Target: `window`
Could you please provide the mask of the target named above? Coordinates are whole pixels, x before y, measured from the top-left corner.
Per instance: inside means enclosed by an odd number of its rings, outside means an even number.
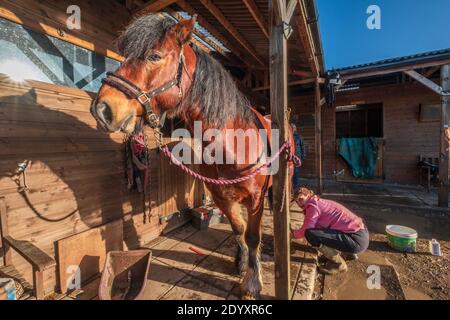
[[[25,80],[35,80],[77,88],[97,93],[101,85],[101,79],[106,76],[106,72],[115,70],[119,67],[120,62],[61,40],[33,31],[15,23],[0,18],[0,72],[19,82]]]
[[[353,138],[372,137],[379,138],[383,137],[383,109],[381,104],[374,104],[370,105],[348,106],[341,107],[337,107],[336,116],[336,135],[337,139],[346,138]]]

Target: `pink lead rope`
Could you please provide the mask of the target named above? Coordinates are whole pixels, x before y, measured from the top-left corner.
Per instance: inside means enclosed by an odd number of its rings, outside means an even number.
[[[290,148],[289,142],[285,142],[275,155],[272,156],[269,161],[257,169],[248,174],[238,178],[232,179],[214,179],[203,176],[195,172],[191,169],[185,165],[174,156],[167,146],[161,147],[161,150],[165,156],[169,158],[171,162],[182,170],[196,179],[206,183],[217,185],[232,185],[240,183],[246,181],[259,174],[262,170],[271,166],[274,161],[280,156],[283,151],[286,151],[288,158],[288,160],[293,162],[296,167],[300,167],[302,163],[301,159],[297,156],[291,153]]]

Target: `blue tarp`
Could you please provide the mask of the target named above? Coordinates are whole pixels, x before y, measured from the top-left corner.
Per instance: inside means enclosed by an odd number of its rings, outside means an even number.
[[[375,176],[375,171],[377,163],[378,153],[378,145],[375,138],[341,138],[338,154],[348,165],[351,168],[353,177],[365,179],[373,179]]]

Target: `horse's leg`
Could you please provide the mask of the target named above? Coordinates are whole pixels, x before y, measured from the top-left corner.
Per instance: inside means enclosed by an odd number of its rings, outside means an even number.
[[[241,209],[239,204],[230,200],[218,198],[213,196],[214,201],[217,206],[227,217],[230,222],[236,240],[238,245],[235,258],[236,267],[239,274],[243,274],[248,264],[248,250],[247,245],[245,241],[244,234],[246,228],[246,224],[241,214]]]
[[[261,197],[260,198],[257,206],[247,204],[248,216],[247,228],[245,234],[245,240],[248,247],[249,253],[248,267],[241,287],[242,297],[244,299],[255,299],[259,298],[263,283],[262,282],[260,259],[261,226],[261,221],[264,209],[263,202],[265,198]]]

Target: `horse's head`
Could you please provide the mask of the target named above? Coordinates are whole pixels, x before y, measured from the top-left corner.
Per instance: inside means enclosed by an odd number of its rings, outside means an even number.
[[[163,112],[173,110],[178,106],[191,85],[191,78],[195,69],[195,54],[188,44],[191,38],[196,19],[184,20],[175,25],[170,19],[152,15],[137,19],[122,33],[118,40],[118,50],[126,58],[118,69],[103,80],[103,84],[91,108],[91,113],[103,129],[111,132],[122,131],[128,133],[134,132],[138,117],[142,116],[159,115]]]

